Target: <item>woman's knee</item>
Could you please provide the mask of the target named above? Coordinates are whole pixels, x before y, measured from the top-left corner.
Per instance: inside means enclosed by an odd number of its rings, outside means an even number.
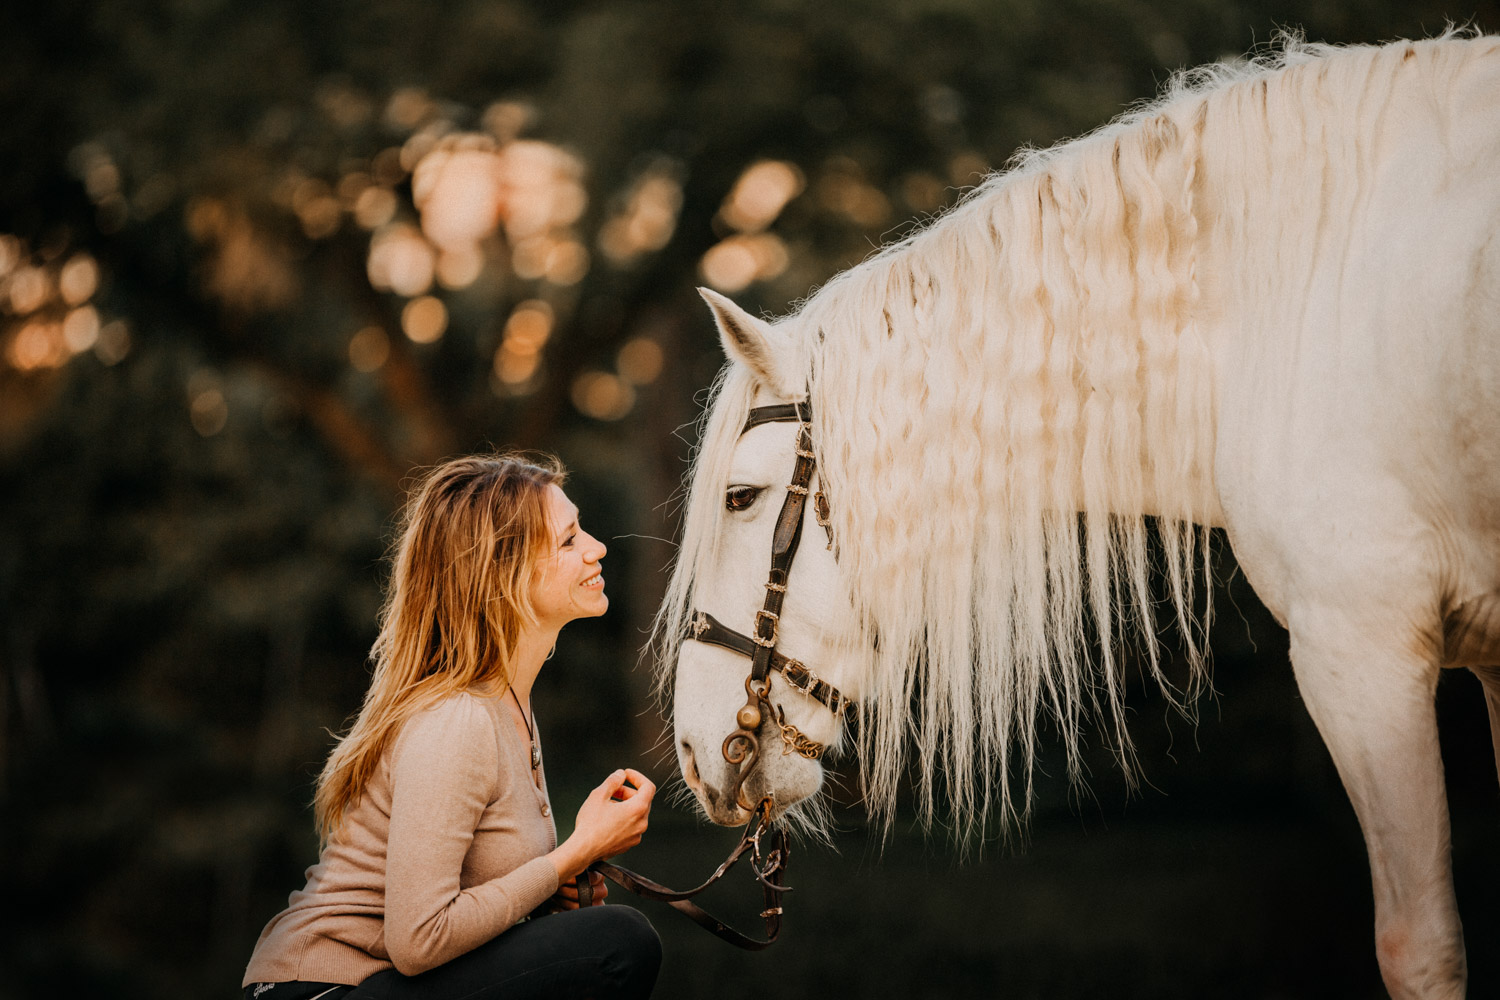
[[[619,978],[622,983],[641,987],[640,995],[646,995],[655,981],[662,959],[662,946],[659,936],[646,916],[636,909],[622,905],[596,907],[587,912],[591,918],[590,932],[607,949],[606,964]]]

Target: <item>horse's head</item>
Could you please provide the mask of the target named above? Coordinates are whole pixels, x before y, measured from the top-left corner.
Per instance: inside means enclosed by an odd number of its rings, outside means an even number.
[[[721,391],[717,396],[688,500],[686,533],[673,586],[677,613],[663,618],[683,631],[675,647],[675,743],[683,776],[711,821],[727,825],[744,822],[749,808],[770,794],[777,813],[817,792],[822,782],[821,749],[835,743],[858,695],[854,668],[843,654],[851,634],[852,610],[827,523],[822,492],[808,424],[805,360],[786,331],[754,318],[720,296],[704,292],[715,316],[740,392]]]

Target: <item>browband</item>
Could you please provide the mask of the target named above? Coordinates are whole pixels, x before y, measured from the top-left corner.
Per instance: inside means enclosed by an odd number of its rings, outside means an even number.
[[[750,410],[741,432],[742,434],[763,423],[784,422],[795,420],[805,424],[811,422],[811,408],[809,400],[793,403],[777,404],[755,407]]]

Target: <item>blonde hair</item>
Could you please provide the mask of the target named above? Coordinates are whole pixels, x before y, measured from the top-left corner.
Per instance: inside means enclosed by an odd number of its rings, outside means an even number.
[[[549,548],[548,487],[563,483],[566,474],[555,459],[505,454],[453,459],[428,472],[414,488],[403,511],[379,633],[372,650],[373,677],[356,720],[335,746],[318,780],[314,801],[317,828],[324,843],[331,839],[349,810],[359,801],[384,752],[406,720],[445,697],[471,688],[493,686],[502,692],[512,679],[514,655],[521,630],[536,621],[530,598],[530,581],[538,561]]]

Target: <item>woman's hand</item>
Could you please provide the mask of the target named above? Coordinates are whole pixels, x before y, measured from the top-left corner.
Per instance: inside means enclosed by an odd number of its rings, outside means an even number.
[[[536,915],[547,914],[579,908],[578,891],[575,881],[566,881],[558,891],[538,908]],[[609,893],[608,885],[603,875],[595,871],[589,871],[588,875],[592,892],[591,906],[603,905]]]
[[[651,803],[656,789],[654,784],[641,772],[628,768],[615,771],[586,798],[577,815],[573,834],[549,855],[558,871],[561,883],[570,882],[592,862],[620,854],[639,843],[647,827]]]

